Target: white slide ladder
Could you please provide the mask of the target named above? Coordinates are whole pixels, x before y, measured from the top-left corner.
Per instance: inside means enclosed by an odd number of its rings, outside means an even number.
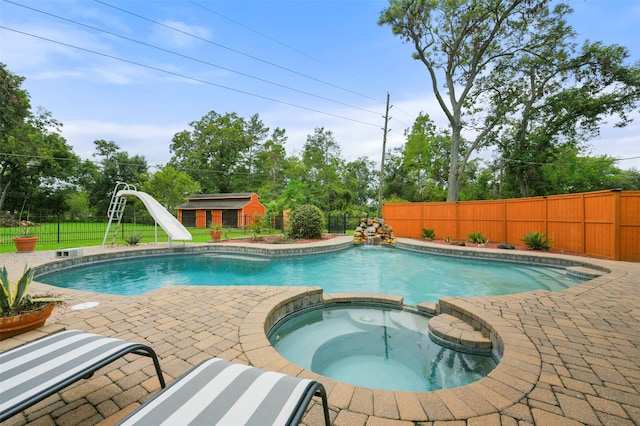
[[[154,198],[145,192],[137,191],[135,187],[119,181],[114,189],[109,210],[109,224],[107,228],[103,242],[103,246],[105,245],[111,224],[114,218],[118,220],[116,229],[113,236],[112,244],[115,241],[126,202],[125,196],[130,195],[138,197],[143,203],[155,221],[156,225],[160,225],[168,235],[170,245],[173,240],[192,240],[192,236],[188,230],[168,211]],[[157,231],[156,233],[156,244],[157,242]]]
[[[115,219],[116,221],[111,244],[114,244],[118,234],[121,222],[127,202],[126,198],[120,197],[117,195],[120,189],[124,189],[128,190],[132,188],[135,190],[135,186],[122,182],[118,181],[115,186],[107,212],[107,216],[109,219],[103,240],[102,246],[105,246],[111,226]]]

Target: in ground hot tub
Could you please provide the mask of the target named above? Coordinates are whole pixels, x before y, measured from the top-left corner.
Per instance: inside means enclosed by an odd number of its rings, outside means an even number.
[[[496,366],[496,362],[489,356],[467,354],[442,347],[430,340],[427,317],[412,311],[379,306],[349,304],[348,306],[326,305],[292,314],[286,317],[273,327],[268,334],[269,340],[276,350],[290,361],[304,368],[336,380],[366,387],[391,390],[428,391],[465,385],[486,376]]]

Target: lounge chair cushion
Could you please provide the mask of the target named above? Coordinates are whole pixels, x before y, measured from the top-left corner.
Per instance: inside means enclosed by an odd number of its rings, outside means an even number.
[[[321,384],[312,380],[289,376],[223,360],[215,357],[200,364],[170,385],[123,420],[119,425],[206,425],[283,425],[298,424],[313,395],[317,394],[322,397],[325,414],[325,423],[329,424],[328,410],[326,404],[326,394]]]
[[[70,330],[51,335],[0,354],[0,421],[5,420],[63,388],[83,378],[88,378],[98,369],[129,353],[151,356],[162,388],[165,384],[156,354],[151,348],[145,345],[76,330]]]

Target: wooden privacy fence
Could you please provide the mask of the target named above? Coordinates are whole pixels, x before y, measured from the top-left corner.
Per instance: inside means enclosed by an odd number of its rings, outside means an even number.
[[[552,248],[594,255],[616,260],[640,262],[640,191],[626,191],[613,190],[575,194],[502,200],[454,202],[404,203],[388,203],[383,205],[383,216],[386,222],[393,227],[396,237],[422,238],[422,229],[434,229],[438,239],[466,240],[470,233],[480,232],[492,242],[508,242],[521,245],[523,236],[534,231],[545,232],[552,241]]]

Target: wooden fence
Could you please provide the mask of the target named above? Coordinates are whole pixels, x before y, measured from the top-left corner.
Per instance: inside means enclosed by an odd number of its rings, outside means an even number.
[[[640,262],[640,191],[625,191],[613,190],[555,196],[485,201],[416,203],[388,203],[383,205],[383,216],[386,222],[393,227],[395,236],[417,238],[422,237],[422,228],[434,229],[438,239],[449,237],[453,240],[466,240],[470,232],[480,232],[491,241],[521,244],[524,235],[534,231],[545,232],[552,241],[552,248],[594,255],[616,260]]]

